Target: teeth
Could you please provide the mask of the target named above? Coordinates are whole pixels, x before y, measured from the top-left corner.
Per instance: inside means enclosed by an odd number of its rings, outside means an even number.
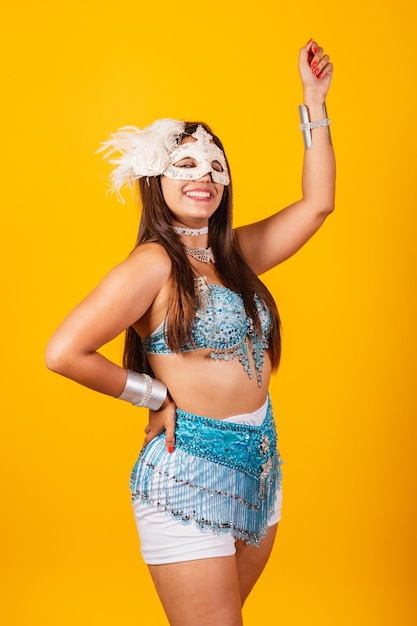
[[[210,192],[198,191],[189,191],[191,192],[186,192],[186,195],[189,197],[208,198],[210,198]]]

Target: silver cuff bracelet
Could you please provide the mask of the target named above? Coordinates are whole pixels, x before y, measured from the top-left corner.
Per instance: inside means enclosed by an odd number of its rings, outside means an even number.
[[[124,400],[130,402],[135,406],[140,407],[146,407],[155,411],[161,407],[167,395],[167,387],[160,381],[151,377],[147,374],[135,372],[131,370],[127,370],[127,379],[125,387],[118,399]]]
[[[327,115],[326,103],[323,103],[323,107],[324,119],[310,122],[307,107],[303,104],[298,106],[301,124],[300,125],[300,129],[303,133],[303,136],[305,149],[310,149],[312,145],[311,129],[322,127],[327,127],[328,137],[331,145],[331,138],[329,126],[331,122]]]

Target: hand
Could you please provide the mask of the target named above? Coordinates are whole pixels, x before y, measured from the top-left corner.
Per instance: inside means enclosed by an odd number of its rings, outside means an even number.
[[[161,408],[157,411],[149,410],[149,420],[147,425],[145,428],[145,437],[143,445],[144,446],[148,445],[152,440],[165,431],[166,435],[166,445],[168,452],[172,453],[174,449],[175,443],[176,407],[176,405],[168,394]]]
[[[301,48],[299,58],[299,70],[304,92],[304,103],[308,105],[309,101],[323,103],[329,90],[332,78],[333,67],[328,54],[324,54],[323,48],[319,47],[315,40],[310,40],[305,46]]]

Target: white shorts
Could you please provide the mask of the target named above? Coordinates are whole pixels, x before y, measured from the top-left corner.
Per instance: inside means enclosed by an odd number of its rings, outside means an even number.
[[[152,507],[138,499],[133,501],[133,509],[140,540],[142,555],[145,563],[152,565],[165,564],[199,559],[228,556],[235,554],[236,550],[235,546],[236,538],[229,532],[222,532],[218,534],[209,529],[202,529],[191,523],[184,524],[180,521],[172,518],[169,514]],[[225,420],[236,423],[242,423],[257,426],[263,423],[267,407],[267,403],[253,413],[234,416]],[[279,523],[281,516],[282,489],[277,492],[273,515],[268,522],[268,527]]]

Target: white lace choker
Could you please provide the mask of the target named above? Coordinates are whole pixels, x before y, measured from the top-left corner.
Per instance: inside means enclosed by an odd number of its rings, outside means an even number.
[[[198,247],[192,248],[185,247],[185,251],[188,255],[201,262],[206,263],[215,263],[214,257],[212,252],[211,247],[205,248]]]
[[[196,229],[184,227],[173,226],[173,229],[175,233],[182,235],[186,235],[195,236],[208,234],[208,226],[198,229]]]

